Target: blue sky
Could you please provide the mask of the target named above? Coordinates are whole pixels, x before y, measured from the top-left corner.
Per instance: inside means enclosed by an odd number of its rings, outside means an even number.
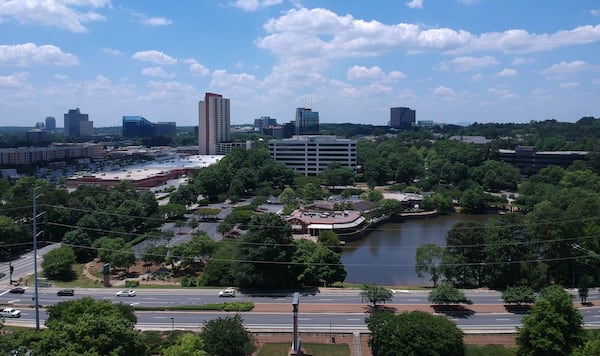
[[[600,117],[600,2],[593,0],[277,0],[0,0],[0,126],[31,126],[49,116],[56,116],[58,126],[62,126],[63,114],[75,107],[88,114],[96,127],[119,126],[123,115],[141,115],[152,121],[175,121],[178,126],[197,125],[197,103],[209,91],[231,99],[231,124],[252,123],[255,118],[268,115],[282,123],[293,120],[296,107],[310,107],[319,113],[321,122],[385,125],[389,120],[389,107],[406,106],[416,110],[417,119],[446,123],[497,122],[525,122],[550,119],[573,122],[584,116]]]

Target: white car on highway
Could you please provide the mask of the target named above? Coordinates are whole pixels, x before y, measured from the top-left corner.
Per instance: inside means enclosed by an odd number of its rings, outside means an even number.
[[[133,290],[123,290],[116,293],[117,298],[118,297],[132,297],[136,296],[136,292]]]
[[[13,308],[6,308],[0,311],[0,316],[1,316],[5,318],[19,318],[21,315],[21,311]]]
[[[235,290],[231,288],[229,288],[224,290],[223,290],[219,292],[219,297],[235,297]]]

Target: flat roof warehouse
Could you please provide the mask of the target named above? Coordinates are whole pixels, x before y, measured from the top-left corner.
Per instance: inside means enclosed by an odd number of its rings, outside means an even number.
[[[181,178],[197,171],[202,168],[209,166],[219,161],[224,156],[220,155],[191,155],[193,156],[179,157],[165,161],[134,165],[119,168],[118,170],[108,170],[78,174],[68,178],[66,182],[67,188],[74,189],[82,185],[97,185],[111,188],[125,180],[130,180],[136,189],[147,190],[167,184],[168,181]]]

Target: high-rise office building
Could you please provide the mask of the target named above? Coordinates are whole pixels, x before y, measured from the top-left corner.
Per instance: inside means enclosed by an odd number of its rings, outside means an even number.
[[[318,112],[314,112],[309,108],[296,108],[295,127],[295,135],[319,135],[319,116]]]
[[[317,175],[331,164],[336,163],[343,167],[347,167],[355,171],[357,168],[357,141],[349,139],[339,138],[335,136],[321,135],[303,135],[301,136],[294,136],[288,139],[275,139],[269,141],[269,154],[276,161],[284,164],[295,172],[308,176],[313,176]]]
[[[392,107],[390,110],[390,118],[389,127],[397,129],[408,130],[412,128],[415,124],[416,120],[416,111],[411,109],[407,107]]]
[[[204,155],[212,155],[217,153],[217,144],[231,141],[230,130],[230,100],[219,94],[209,93],[205,93],[205,100],[199,102],[199,126],[198,133],[199,154]]]
[[[122,116],[122,133],[123,137],[127,138],[142,137],[150,137],[154,135],[153,126],[154,124],[149,121],[141,116]]]
[[[163,122],[153,123],[141,116],[122,116],[122,130],[123,137],[129,138],[140,137],[173,136],[176,134],[176,122]]]
[[[70,109],[67,114],[64,114],[64,132],[65,136],[74,137],[80,137],[91,136],[93,133],[93,121],[89,121],[89,117],[88,114],[82,114],[79,108],[74,109]]]
[[[55,131],[56,129],[56,121],[54,117],[50,116],[49,116],[45,118],[45,130],[50,131]]]

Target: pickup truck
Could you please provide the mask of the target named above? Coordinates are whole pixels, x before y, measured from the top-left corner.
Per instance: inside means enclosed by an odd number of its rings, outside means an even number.
[[[0,311],[0,316],[1,316],[5,318],[19,318],[21,315],[21,311],[13,308],[6,308]]]

